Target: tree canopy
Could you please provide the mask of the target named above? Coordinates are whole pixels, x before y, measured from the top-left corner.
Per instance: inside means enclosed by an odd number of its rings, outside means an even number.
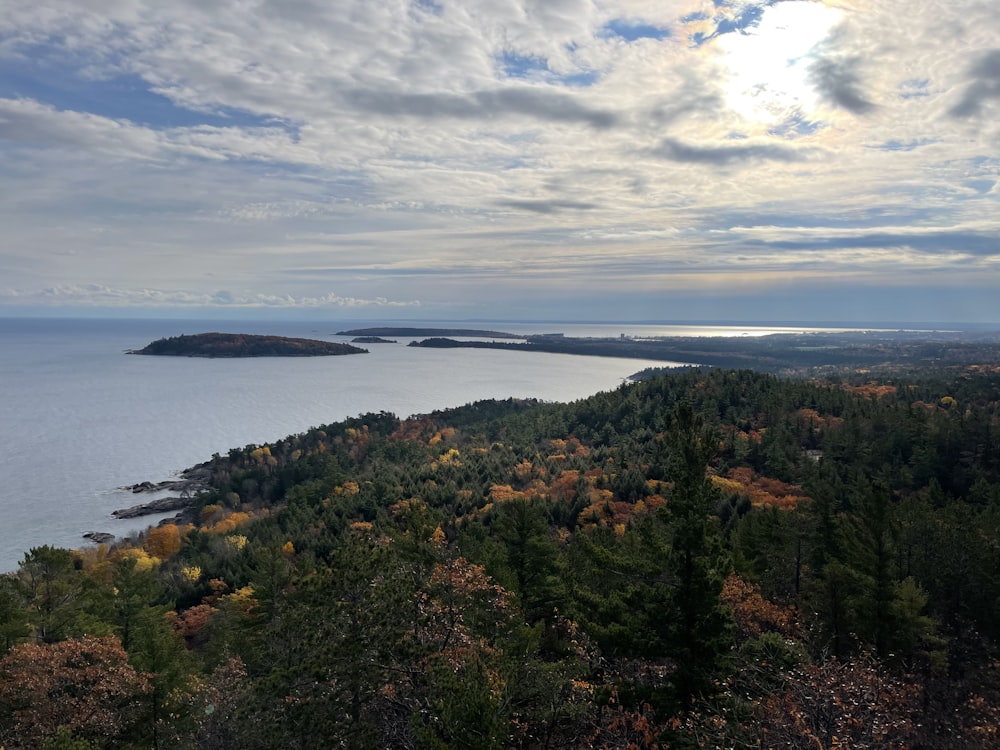
[[[0,747],[124,747],[718,747],[995,747],[1000,716],[1000,373],[970,367],[955,374],[903,373],[807,380],[731,371],[669,373],[570,404],[490,400],[405,420],[372,413],[212,458],[210,489],[198,496],[195,525],[152,528],[139,540],[77,551],[37,547],[0,584]]]

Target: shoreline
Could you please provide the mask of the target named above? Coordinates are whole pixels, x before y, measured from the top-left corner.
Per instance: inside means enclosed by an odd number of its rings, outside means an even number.
[[[149,529],[167,524],[181,525],[193,520],[192,513],[200,493],[212,490],[211,479],[211,462],[201,462],[178,473],[175,478],[158,482],[144,481],[116,488],[118,491],[129,492],[135,495],[152,494],[162,492],[180,492],[181,494],[155,499],[114,510],[110,514],[113,521],[123,521],[175,512],[173,516],[163,518],[154,524],[148,525],[138,532],[143,533]],[[104,530],[90,530],[81,534],[82,538],[97,545],[112,544],[125,536]]]

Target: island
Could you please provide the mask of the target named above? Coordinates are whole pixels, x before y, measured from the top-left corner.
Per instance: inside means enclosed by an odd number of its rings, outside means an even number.
[[[129,350],[130,354],[219,358],[332,356],[339,355],[367,353],[366,349],[339,342],[327,342],[319,340],[268,335],[242,334],[210,332],[159,339],[138,350]]]
[[[379,336],[359,336],[352,339],[351,343],[362,344],[384,344],[382,343],[393,344],[398,343],[396,340],[386,339]]]

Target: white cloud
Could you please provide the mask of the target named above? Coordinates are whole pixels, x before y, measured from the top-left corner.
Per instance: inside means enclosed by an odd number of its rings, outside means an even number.
[[[85,149],[106,158],[127,159],[150,159],[160,154],[162,145],[160,136],[154,131],[134,126],[130,123],[82,112],[57,110],[53,107],[29,99],[0,99],[0,140],[35,148],[54,146],[72,150]]]
[[[0,269],[17,288],[135,288],[135,304],[188,304],[145,291],[165,284],[204,300],[218,285],[249,290],[245,299],[326,299],[321,283],[334,283],[349,299],[374,300],[399,274],[447,269],[495,275],[498,289],[506,288],[500,268],[538,275],[615,273],[638,284],[677,264],[719,283],[718,264],[801,270],[803,242],[839,273],[931,263],[942,273],[965,274],[969,262],[955,243],[967,233],[981,259],[995,224],[969,230],[997,212],[996,161],[1000,18],[989,0],[922,6],[895,0],[865,4],[792,0],[773,6],[693,0],[600,2],[589,0],[385,0],[262,2],[249,9],[184,0],[166,3],[151,0],[7,0],[0,11],[0,55],[26,71],[24,88],[0,99],[0,190],[11,197],[0,209]],[[667,31],[632,43],[606,30],[616,19]],[[774,52],[769,67],[750,71],[737,59],[755,43]],[[702,40],[756,13],[763,20],[745,33]],[[342,268],[342,273],[311,282],[304,268]],[[114,87],[123,81],[143,92],[133,102]],[[796,35],[797,16],[822,19]],[[357,278],[367,268],[383,276]]]
[[[421,306],[419,300],[395,301],[382,297],[367,299],[341,296],[331,292],[315,297],[302,297],[247,293],[235,293],[225,290],[203,293],[154,289],[120,289],[94,284],[81,285],[62,285],[34,291],[0,289],[0,304],[36,304],[44,306],[71,307],[131,308],[135,307],[242,308],[412,308]]]

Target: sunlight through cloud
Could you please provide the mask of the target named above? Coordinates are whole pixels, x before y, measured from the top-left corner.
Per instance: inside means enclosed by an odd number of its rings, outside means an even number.
[[[810,118],[816,111],[821,97],[811,79],[810,68],[814,61],[813,52],[828,36],[842,16],[841,11],[816,2],[794,0],[773,5],[764,10],[758,23],[738,32],[721,35],[713,42],[719,47],[728,76],[725,86],[726,104],[750,124],[764,128],[779,125],[795,117]]]

